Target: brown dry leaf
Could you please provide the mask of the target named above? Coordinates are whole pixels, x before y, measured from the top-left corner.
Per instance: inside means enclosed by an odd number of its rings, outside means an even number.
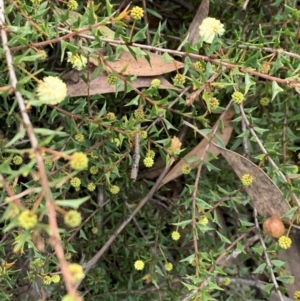
[[[127,51],[124,52],[122,52],[116,61],[107,61],[108,65],[116,72],[125,75],[148,76],[155,76],[165,74],[180,69],[184,67],[183,63],[175,60],[164,62],[164,59],[162,55],[160,55],[148,52],[147,51],[148,56],[149,54],[151,66],[145,57],[138,58],[137,60],[133,57],[131,53]],[[97,66],[99,65],[99,61],[91,57],[90,62]]]
[[[79,77],[79,73],[76,71],[72,71],[65,75],[68,92],[68,95],[72,97],[87,96],[88,94],[88,85]],[[106,74],[102,74],[90,82],[89,89],[89,95],[101,94],[114,93],[115,91],[115,86],[107,83],[106,78],[107,78]],[[180,90],[174,86],[170,83],[162,76],[157,77],[138,77],[131,83],[133,87],[138,88],[147,87],[151,87],[151,81],[155,78],[160,79],[161,83],[160,89],[170,89],[178,91]],[[120,86],[119,91],[124,91],[124,86]],[[74,81],[71,79],[74,78]]]
[[[282,216],[290,210],[290,206],[287,201],[283,200],[283,195],[279,188],[278,188],[265,172],[252,162],[246,158],[235,152],[219,147],[218,147],[220,152],[224,157],[238,176],[240,179],[245,174],[249,174],[253,175],[253,183],[249,186],[245,186],[244,188],[247,193],[252,201],[255,208],[260,215],[265,217],[276,216]]]
[[[209,160],[210,159],[207,154],[208,153],[204,154],[207,146],[208,140],[206,140],[210,138],[210,135],[207,135],[207,138],[202,139],[200,143],[182,159],[175,165],[165,177],[162,181],[160,186],[164,185],[170,181],[182,175],[182,167],[187,164],[187,161],[192,158],[196,158],[200,159]],[[222,120],[224,127],[222,133],[218,128],[216,135],[222,140],[224,145],[228,145],[227,144],[231,136],[232,131],[231,120],[235,114],[233,110],[229,110],[224,114],[223,118],[218,120],[214,126],[214,128],[220,124],[218,123]],[[208,148],[208,152],[212,153],[214,156],[218,156],[220,152],[219,148],[212,143],[211,142]],[[197,167],[199,164],[199,160],[193,160],[195,161],[188,164],[193,168]],[[215,136],[212,140],[212,142],[216,143],[216,139]]]

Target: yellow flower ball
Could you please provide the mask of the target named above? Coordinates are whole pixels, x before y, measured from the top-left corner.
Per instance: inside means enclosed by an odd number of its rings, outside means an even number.
[[[21,165],[23,162],[23,158],[19,155],[15,155],[13,158],[13,163],[16,165]]]
[[[244,187],[245,186],[249,186],[251,185],[253,181],[253,177],[249,174],[245,174],[241,177],[241,181]]]
[[[96,187],[95,183],[92,182],[87,185],[87,189],[90,191],[94,191],[96,188]]]
[[[282,249],[286,249],[290,248],[290,247],[292,243],[292,241],[289,237],[285,236],[281,236],[278,241],[279,245]]]
[[[186,164],[184,165],[183,165],[182,169],[182,173],[186,175],[190,173],[191,171],[191,169],[190,165]]]
[[[198,223],[201,225],[206,226],[208,223],[209,222],[206,216],[202,215],[204,216],[199,217],[199,219]]]
[[[40,81],[37,87],[37,95],[39,100],[45,104],[55,105],[63,101],[67,95],[67,87],[65,83],[60,79],[57,77],[49,76],[43,78],[43,81]]]
[[[82,170],[87,168],[88,164],[88,159],[87,155],[81,152],[75,152],[72,156],[70,161],[70,165],[72,169],[77,170]]]
[[[76,210],[69,210],[64,216],[64,223],[68,226],[72,228],[76,227],[80,225],[82,220],[81,214]]]
[[[48,285],[50,285],[52,281],[52,280],[51,276],[46,275],[46,276],[43,277],[43,284]]]
[[[20,214],[18,219],[19,221],[19,225],[25,229],[31,229],[36,226],[37,222],[38,224],[38,219],[36,214],[29,210],[25,210]]]
[[[237,104],[241,104],[244,100],[244,96],[241,92],[237,92],[237,91],[233,93],[231,97],[232,97],[233,102],[235,102]]]
[[[78,264],[74,263],[68,265],[68,269],[71,275],[71,279],[73,283],[75,283],[79,281],[85,277],[84,272],[82,266]]]
[[[169,272],[172,271],[173,268],[173,264],[169,262],[167,262],[166,264],[165,262],[164,268],[165,266],[165,270]]]
[[[177,231],[173,231],[171,235],[172,239],[175,241],[179,240],[180,238],[180,233]]]
[[[67,52],[68,57],[67,62],[69,62],[71,63],[73,68],[78,70],[79,71],[86,67],[87,62],[87,58],[79,54],[74,54],[71,52]]]
[[[83,134],[79,133],[75,135],[74,139],[78,142],[84,142],[85,138]]]
[[[151,87],[157,89],[160,87],[161,83],[160,79],[153,79],[151,82]]]
[[[54,275],[53,276],[52,274],[51,279],[53,283],[57,283],[60,282],[60,278],[61,280],[60,275],[56,274]]]
[[[153,166],[154,165],[154,161],[152,157],[145,157],[143,161],[144,165],[149,168]]]
[[[131,16],[133,20],[141,20],[144,15],[144,11],[141,7],[135,6],[131,11],[130,16]]]
[[[296,301],[300,301],[300,290],[299,290],[295,292],[294,295],[294,300]]]
[[[110,187],[109,191],[113,194],[118,194],[120,190],[119,186],[115,185],[114,185],[110,186]]]
[[[173,80],[175,85],[183,85],[185,83],[186,79],[185,75],[181,74],[178,73],[178,75],[177,73]]]
[[[67,4],[68,9],[71,10],[77,10],[78,6],[78,4],[76,0],[69,0]]]
[[[145,265],[143,261],[141,260],[137,260],[136,262],[135,260],[134,267],[135,269],[141,271],[139,270],[143,270]]]
[[[71,179],[70,182],[71,186],[72,186],[76,188],[76,187],[80,187],[81,184],[81,180],[77,177],[75,177]]]
[[[146,157],[149,157],[153,159],[155,158],[155,152],[153,150],[149,150],[148,152],[147,150]]]

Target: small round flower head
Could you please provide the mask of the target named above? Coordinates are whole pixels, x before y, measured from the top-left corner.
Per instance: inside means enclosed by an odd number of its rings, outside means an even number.
[[[226,277],[224,278],[222,283],[224,284],[222,285],[228,286],[231,282],[230,278],[228,277]]]
[[[263,64],[262,64],[260,69],[261,73],[266,74],[268,74],[270,70],[271,66],[272,65],[268,62],[263,62]]]
[[[293,167],[292,172],[293,174],[297,174],[299,171],[299,167],[296,165],[292,165],[292,169]]]
[[[73,68],[78,70],[79,71],[86,67],[87,62],[87,58],[79,54],[74,54],[71,52],[67,52],[68,57],[67,62],[69,62],[71,63]]]
[[[109,140],[117,146],[115,147],[119,147],[121,143],[119,139],[117,138],[112,138]]]
[[[37,54],[41,55],[40,56],[39,60],[41,61],[45,61],[43,60],[47,59],[48,56],[46,51],[42,49],[40,50],[39,51],[38,49]]]
[[[173,264],[169,262],[167,262],[167,264],[166,262],[164,266],[166,271],[168,272],[172,271],[173,267]]]
[[[95,183],[92,182],[87,185],[87,189],[92,192],[93,191],[97,188],[96,187]]]
[[[70,181],[71,186],[75,187],[76,189],[76,187],[80,187],[81,183],[81,182],[80,178],[76,177],[73,177]]]
[[[177,231],[173,231],[171,235],[172,239],[175,241],[179,240],[180,238],[180,233]]]
[[[93,234],[99,233],[98,232],[98,228],[97,227],[93,227],[91,230]]]
[[[149,150],[148,152],[147,150],[146,157],[149,157],[153,159],[155,158],[155,152],[153,150]]]
[[[81,214],[76,210],[69,210],[64,216],[64,223],[68,226],[72,228],[76,227],[80,225],[82,220]]]
[[[114,113],[112,112],[108,112],[106,115],[106,119],[110,121],[112,121],[116,120],[116,117]]]
[[[74,139],[78,142],[84,142],[85,138],[83,134],[79,133],[75,135]]]
[[[115,85],[117,82],[118,78],[115,74],[111,73],[109,74],[108,75],[106,79],[107,83],[111,85]]]
[[[143,261],[141,260],[137,260],[136,262],[135,260],[134,267],[135,269],[139,271],[143,270],[145,265]]]
[[[73,283],[75,283],[79,281],[84,278],[84,272],[82,266],[78,264],[74,263],[68,265],[68,269],[71,275],[71,279]]]
[[[292,244],[292,240],[287,236],[281,236],[278,241],[279,245],[282,249],[286,249],[290,248],[291,244]]]
[[[15,155],[13,158],[13,163],[16,165],[21,165],[23,162],[23,158],[19,155]]]
[[[299,290],[295,292],[294,295],[294,300],[296,301],[300,301],[300,290]]]
[[[249,174],[245,174],[241,177],[241,181],[244,187],[245,186],[249,186],[251,185],[253,181],[253,177]]]
[[[66,260],[70,260],[72,258],[72,254],[68,252],[68,253],[65,254],[65,256]]]
[[[204,215],[200,217],[199,218],[198,224],[199,223],[201,225],[206,226],[208,224],[208,220],[206,216]]]
[[[43,284],[48,285],[50,285],[52,281],[52,280],[51,276],[47,275],[43,277]]]
[[[200,36],[205,42],[210,44],[212,43],[215,36],[221,36],[223,35],[225,31],[224,26],[220,21],[214,18],[208,17],[204,19],[199,27],[199,32]]]
[[[145,157],[143,161],[144,165],[149,168],[153,166],[154,165],[154,161],[153,158],[149,157]]]
[[[114,194],[118,194],[120,191],[120,187],[116,185],[111,185],[109,189],[110,193]]]
[[[39,268],[44,266],[45,264],[45,260],[41,258],[38,258],[30,262],[30,268],[33,269]]]
[[[153,79],[151,82],[151,87],[157,89],[160,87],[161,83],[160,79]]]
[[[266,97],[264,97],[260,99],[260,104],[263,106],[268,106],[270,102],[270,99]]]
[[[61,280],[60,275],[56,274],[54,275],[53,276],[52,274],[51,279],[53,283],[57,283],[60,282],[60,278]]]
[[[205,72],[205,68],[201,61],[198,61],[194,63],[194,67],[197,72],[201,73]]]
[[[9,202],[8,208],[5,216],[6,219],[12,219],[19,215],[20,211],[19,207],[13,202]],[[3,200],[6,201],[6,200],[7,199]]]
[[[39,101],[43,102],[45,104],[55,105],[63,101],[67,95],[67,87],[65,83],[60,79],[58,77],[48,76],[49,77],[44,77],[42,81],[39,82],[36,90]]]
[[[20,214],[18,218],[19,222],[19,225],[25,229],[31,229],[37,225],[38,219],[36,214],[29,210],[25,210]]]
[[[185,75],[177,73],[175,77],[173,79],[174,84],[177,85],[183,85],[185,83],[186,79]]]
[[[89,169],[91,170],[89,170],[92,175],[96,175],[97,174],[99,170],[97,166],[93,166]]]
[[[145,116],[144,111],[141,109],[136,109],[134,112],[134,117],[138,120],[143,120]]]
[[[186,164],[182,166],[182,173],[185,174],[189,174],[191,172],[191,168],[190,165]]]
[[[130,16],[131,16],[133,20],[141,20],[144,15],[144,11],[141,7],[135,6],[131,11]]]
[[[52,167],[54,163],[54,161],[53,160],[48,158],[48,159],[45,160],[45,165],[49,167]]]
[[[78,6],[78,4],[76,0],[70,0],[67,2],[67,6],[69,10],[77,10]]]
[[[87,168],[88,164],[88,159],[87,155],[81,152],[75,152],[72,156],[70,161],[70,165],[72,169],[77,170],[82,170]]]
[[[146,139],[148,136],[148,135],[147,131],[140,131],[140,136],[142,139]]]
[[[240,92],[237,91],[233,93],[231,97],[234,103],[235,102],[237,104],[241,104],[244,100],[244,95]]]
[[[211,110],[216,110],[219,106],[219,100],[217,98],[213,97],[212,96],[209,100],[209,106]]]

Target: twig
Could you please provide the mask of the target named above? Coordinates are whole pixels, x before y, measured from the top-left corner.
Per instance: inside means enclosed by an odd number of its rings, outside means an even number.
[[[51,230],[51,238],[50,240],[55,250],[65,283],[68,293],[73,296],[76,296],[76,291],[72,283],[70,273],[68,269],[67,262],[65,261],[63,249],[60,238],[57,225],[55,208],[48,181],[47,175],[42,156],[40,152],[38,143],[31,121],[27,112],[24,100],[17,88],[17,79],[13,64],[13,61],[10,50],[8,46],[8,41],[7,34],[5,29],[6,25],[5,20],[5,10],[4,1],[0,0],[0,27],[2,46],[5,52],[6,59],[11,85],[18,103],[23,121],[25,127],[32,147],[34,151],[41,180],[44,195],[46,202],[46,207],[48,212],[49,222],[49,226]]]
[[[140,157],[140,135],[138,131],[136,134],[135,132],[134,143],[134,150],[132,167],[131,172],[131,179],[134,181],[136,181],[138,173]],[[140,129],[140,125],[138,125],[137,128]]]
[[[260,234],[258,234],[259,236],[260,242],[263,248],[263,253],[264,251],[265,258],[267,265],[269,268],[269,272],[271,275],[272,281],[274,285],[276,291],[281,301],[284,301],[281,291],[280,291],[278,283],[273,270],[271,262],[269,258],[266,246],[264,241],[261,235]],[[254,213],[255,225],[258,231],[258,233],[260,232],[259,222],[258,221],[257,215],[257,211],[254,207]]]
[[[244,151],[245,157],[250,158],[250,152],[248,146],[248,138],[245,136],[243,136],[242,144],[243,144]],[[247,129],[247,126],[244,119],[242,119],[242,129],[243,133],[245,133]]]
[[[147,26],[146,30],[146,34],[147,44],[150,45],[151,43],[151,38],[149,30],[149,23],[147,11],[147,4],[146,0],[142,0],[143,7],[144,13],[144,22]]]

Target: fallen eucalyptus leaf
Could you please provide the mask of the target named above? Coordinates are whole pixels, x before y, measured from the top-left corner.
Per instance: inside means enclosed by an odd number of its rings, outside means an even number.
[[[286,212],[290,210],[290,206],[287,201],[283,199],[283,195],[279,188],[278,188],[265,172],[252,162],[238,153],[219,147],[219,151],[230,165],[240,179],[245,174],[251,174],[253,177],[253,183],[249,186],[245,186],[244,188],[253,203],[254,207],[260,215],[265,217],[276,216],[283,216]]]
[[[65,75],[68,93],[69,96],[74,97],[84,96],[91,95],[100,94],[115,93],[115,85],[111,85],[106,82],[107,76],[105,73],[100,75],[89,83],[89,87],[79,76],[78,72],[73,70]],[[134,80],[131,84],[134,88],[150,87],[151,83],[154,78],[160,79],[161,83],[159,89],[170,89],[178,91],[182,91],[177,88],[170,83],[162,76],[156,77],[139,77]],[[124,86],[120,86],[118,91],[124,91]],[[72,81],[72,76],[75,76],[76,80]]]

